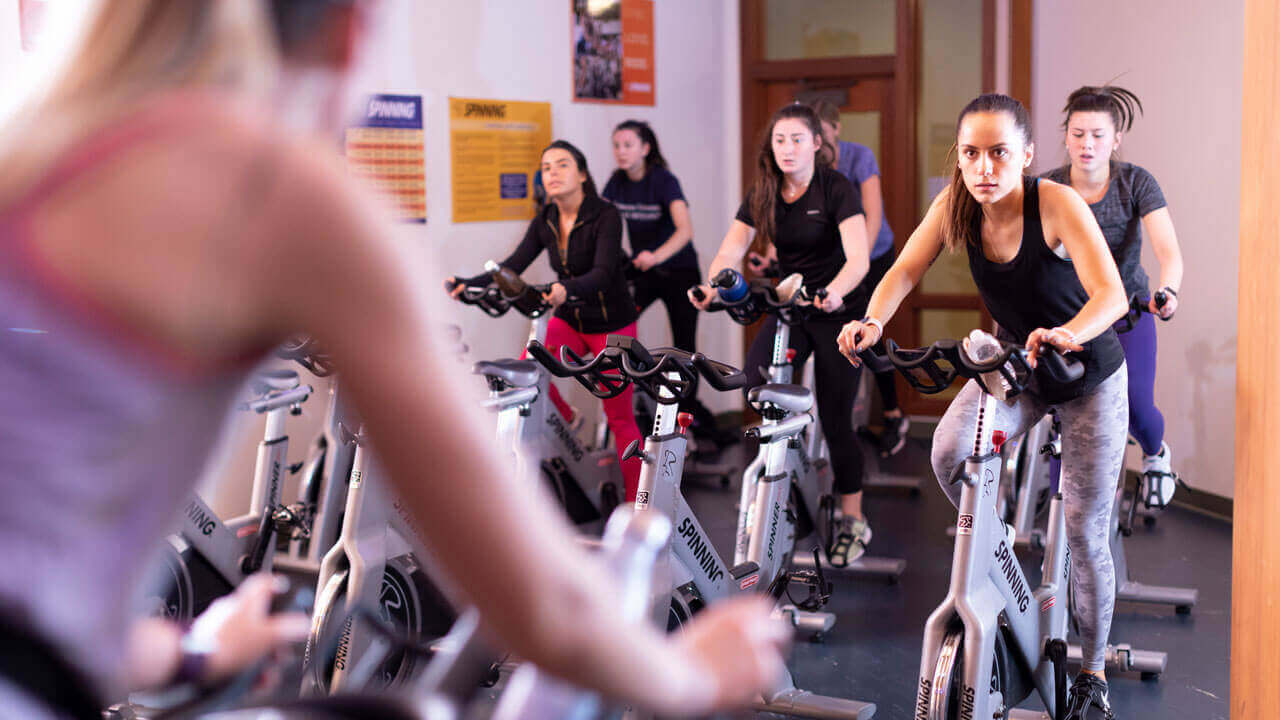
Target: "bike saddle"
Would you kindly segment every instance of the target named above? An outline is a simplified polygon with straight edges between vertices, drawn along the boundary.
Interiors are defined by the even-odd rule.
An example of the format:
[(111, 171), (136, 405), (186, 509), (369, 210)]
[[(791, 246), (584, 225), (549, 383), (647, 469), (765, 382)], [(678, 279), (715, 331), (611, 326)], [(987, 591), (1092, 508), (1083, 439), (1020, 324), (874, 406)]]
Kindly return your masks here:
[(473, 373), (483, 375), (491, 379), (497, 379), (509, 386), (522, 388), (535, 386), (539, 379), (539, 373), (538, 364), (531, 360), (502, 359), (504, 360), (477, 362), (473, 367)]
[(801, 385), (771, 383), (752, 388), (748, 394), (748, 400), (752, 407), (763, 414), (763, 406), (772, 405), (790, 413), (801, 413), (806, 412), (813, 406), (814, 400), (811, 390)]
[(294, 370), (284, 369), (277, 369), (273, 370), (264, 370), (254, 374), (251, 380), (251, 390), (256, 395), (265, 395), (274, 391), (290, 390), (298, 387), (300, 383), (298, 374)]

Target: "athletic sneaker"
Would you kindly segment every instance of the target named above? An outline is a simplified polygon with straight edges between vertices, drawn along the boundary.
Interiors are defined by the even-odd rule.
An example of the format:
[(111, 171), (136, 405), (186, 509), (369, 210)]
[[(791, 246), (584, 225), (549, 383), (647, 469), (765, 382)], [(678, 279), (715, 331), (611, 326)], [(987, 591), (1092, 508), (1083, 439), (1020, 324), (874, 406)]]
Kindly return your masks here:
[(1107, 682), (1092, 674), (1081, 672), (1078, 676), (1068, 692), (1065, 720), (1115, 720), (1115, 715), (1109, 707)]
[(888, 457), (900, 452), (905, 445), (910, 422), (906, 414), (898, 417), (884, 417), (884, 429), (879, 439), (879, 449), (882, 457)]
[(866, 519), (854, 519), (850, 517), (844, 517), (828, 554), (832, 566), (839, 568), (844, 567), (856, 561), (863, 556), (872, 537), (872, 532)]
[(1145, 506), (1149, 509), (1166, 507), (1171, 501), (1177, 487), (1177, 478), (1171, 468), (1171, 453), (1167, 443), (1162, 442), (1160, 451), (1154, 455), (1143, 455), (1142, 466), (1141, 496)]

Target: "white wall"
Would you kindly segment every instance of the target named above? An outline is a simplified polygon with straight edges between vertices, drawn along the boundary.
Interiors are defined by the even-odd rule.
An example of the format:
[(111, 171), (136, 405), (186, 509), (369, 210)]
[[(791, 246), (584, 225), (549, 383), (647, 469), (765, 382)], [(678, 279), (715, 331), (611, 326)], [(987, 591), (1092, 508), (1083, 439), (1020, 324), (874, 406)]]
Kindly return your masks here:
[[(1033, 119), (1039, 156), (1036, 166), (1041, 171), (1065, 162), (1060, 111), (1070, 91), (1083, 84), (1114, 83), (1135, 91), (1147, 110), (1123, 142), (1121, 157), (1151, 171), (1165, 192), (1181, 246), (1186, 270), (1176, 319), (1160, 325), (1156, 402), (1164, 414), (1175, 468), (1191, 486), (1227, 497), (1233, 496), (1233, 462), (1239, 206), (1240, 188), (1243, 2), (1170, 4), (1161, 0), (1129, 0), (1121, 4), (1102, 0), (1045, 0), (1036, 3), (1034, 25)], [(1158, 265), (1147, 244), (1143, 262), (1154, 282), (1158, 282)]]

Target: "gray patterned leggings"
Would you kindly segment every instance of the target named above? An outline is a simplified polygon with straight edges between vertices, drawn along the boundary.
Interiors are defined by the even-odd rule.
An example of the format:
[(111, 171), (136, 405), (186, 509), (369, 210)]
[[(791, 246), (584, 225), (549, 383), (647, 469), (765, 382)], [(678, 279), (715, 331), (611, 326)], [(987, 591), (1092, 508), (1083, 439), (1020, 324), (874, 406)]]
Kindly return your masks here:
[[(1061, 423), (1062, 475), (1060, 487), (1064, 500), (1066, 534), (1072, 562), (1072, 581), (1086, 670), (1102, 671), (1114, 606), (1115, 576), (1109, 541), (1111, 509), (1123, 460), (1128, 424), (1127, 373), (1123, 365), (1087, 395), (1055, 406)], [(959, 503), (961, 485), (947, 482), (955, 468), (972, 450), (973, 429), (984, 394), (975, 381), (969, 380), (948, 408), (933, 435), (932, 465), (942, 487), (954, 505)], [(1022, 434), (1051, 408), (1030, 392), (1025, 392), (1010, 404), (998, 403), (994, 427), (1005, 431), (1012, 438)]]

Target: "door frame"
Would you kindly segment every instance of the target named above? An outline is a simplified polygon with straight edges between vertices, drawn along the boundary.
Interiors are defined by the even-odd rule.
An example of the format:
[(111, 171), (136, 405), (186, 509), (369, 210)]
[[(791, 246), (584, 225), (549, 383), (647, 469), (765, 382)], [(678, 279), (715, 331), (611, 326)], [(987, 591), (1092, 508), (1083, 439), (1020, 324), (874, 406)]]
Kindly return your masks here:
[[(845, 78), (887, 78), (892, 84), (894, 125), (890, 133), (882, 137), (882, 156), (895, 158), (893, 177), (884, 177), (885, 216), (895, 231), (895, 251), (900, 251), (924, 211), (918, 201), (919, 161), (917, 123), (921, 66), (921, 0), (895, 0), (895, 54), (887, 55), (781, 60), (763, 59), (763, 0), (739, 0), (741, 85), (742, 196), (750, 185), (760, 124), (770, 109), (763, 107), (768, 81), (818, 81)], [(1034, 0), (982, 0), (982, 88), (985, 93), (997, 90), (997, 4), (1007, 2), (1009, 10), (1009, 92), (1030, 108), (1032, 67), (1032, 16)], [(885, 330), (896, 337), (918, 339), (921, 309), (978, 309), (987, 325), (991, 319), (977, 295), (924, 293), (917, 288), (908, 297)], [(901, 406), (910, 414), (941, 416), (949, 401), (927, 398), (907, 390), (904, 380), (898, 378)]]

